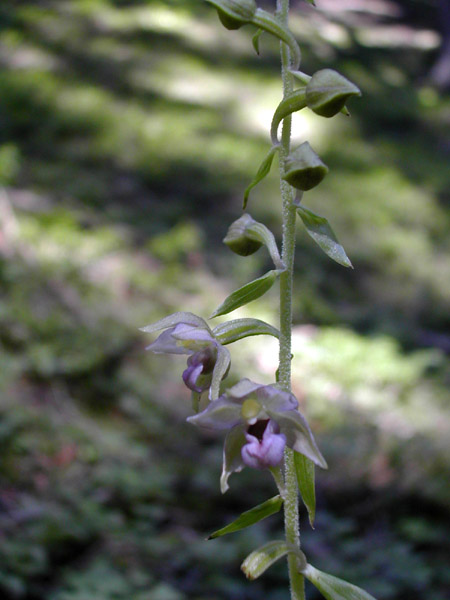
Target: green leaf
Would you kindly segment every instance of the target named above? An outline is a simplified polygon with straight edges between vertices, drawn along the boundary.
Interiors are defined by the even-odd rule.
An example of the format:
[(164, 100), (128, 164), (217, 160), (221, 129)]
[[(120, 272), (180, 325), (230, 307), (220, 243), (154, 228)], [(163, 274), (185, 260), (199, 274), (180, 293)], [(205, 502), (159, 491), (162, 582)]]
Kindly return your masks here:
[(252, 37), (252, 44), (255, 51), (258, 56), (260, 55), (259, 43), (261, 35), (262, 35), (263, 31), (262, 29), (258, 29), (254, 35)]
[(302, 573), (321, 593), (327, 600), (376, 600), (375, 598), (360, 588), (341, 579), (320, 571), (312, 566), (308, 564)]
[(243, 209), (245, 210), (247, 205), (249, 193), (255, 186), (267, 176), (270, 171), (274, 156), (278, 148), (273, 146), (265, 157), (260, 166), (254, 178), (245, 190), (244, 195)]
[(268, 543), (251, 553), (244, 561), (241, 566), (241, 569), (249, 580), (253, 580), (257, 578), (262, 574), (275, 562), (282, 557), (287, 554), (288, 550), (286, 543), (280, 540), (276, 540)]
[(279, 495), (278, 495), (256, 506), (249, 510), (244, 512), (233, 522), (221, 529), (216, 531), (209, 536), (208, 539), (212, 539), (244, 529), (278, 512), (281, 508), (283, 501)]
[(314, 528), (314, 523), (316, 503), (315, 492), (315, 467), (312, 461), (302, 454), (294, 452), (294, 460), (298, 484), (302, 499), (307, 509), (311, 527)]
[(210, 318), (212, 318), (229, 313), (240, 307), (245, 305), (254, 300), (260, 297), (268, 291), (273, 285), (281, 271), (277, 270), (271, 270), (264, 275), (257, 279), (252, 281), (230, 294), (218, 308), (214, 312)]
[(335, 261), (345, 267), (354, 268), (343, 247), (339, 242), (327, 219), (318, 215), (307, 209), (301, 206), (297, 206), (297, 211), (308, 233), (324, 252), (328, 256)]
[(226, 345), (244, 338), (257, 335), (271, 335), (279, 339), (279, 330), (267, 323), (258, 319), (248, 318), (242, 318), (228, 321), (217, 326), (213, 329), (213, 335), (222, 345)]

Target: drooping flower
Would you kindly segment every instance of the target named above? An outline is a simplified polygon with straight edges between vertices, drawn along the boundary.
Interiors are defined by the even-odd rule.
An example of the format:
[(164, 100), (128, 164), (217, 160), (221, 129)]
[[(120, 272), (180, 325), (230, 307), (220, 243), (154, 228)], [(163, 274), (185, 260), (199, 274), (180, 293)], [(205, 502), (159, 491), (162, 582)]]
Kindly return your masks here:
[(189, 422), (198, 426), (218, 430), (229, 430), (224, 445), (221, 485), (222, 494), (228, 489), (228, 478), (232, 473), (241, 471), (244, 466), (261, 469), (276, 466), (281, 462), (285, 445), (306, 456), (322, 469), (327, 467), (326, 462), (319, 450), (307, 421), (298, 410), (298, 402), (293, 394), (283, 391), (276, 385), (265, 385), (256, 383), (244, 378), (211, 403), (200, 413), (188, 418)]
[(151, 345), (145, 349), (155, 353), (178, 354), (185, 354), (189, 355), (186, 368), (182, 375), (183, 381), (193, 392), (200, 393), (209, 388), (209, 396), (212, 401), (219, 396), (220, 383), (227, 373), (230, 365), (230, 355), (228, 350), (217, 341), (207, 323), (199, 317), (190, 312), (177, 312), (141, 329), (148, 334), (165, 329)]

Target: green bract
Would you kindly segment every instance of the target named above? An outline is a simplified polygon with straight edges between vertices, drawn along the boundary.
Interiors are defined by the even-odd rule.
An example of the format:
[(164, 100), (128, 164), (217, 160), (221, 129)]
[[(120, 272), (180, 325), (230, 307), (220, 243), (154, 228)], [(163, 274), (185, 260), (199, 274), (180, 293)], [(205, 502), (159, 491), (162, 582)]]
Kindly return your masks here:
[(321, 160), (311, 147), (308, 142), (304, 142), (287, 157), (285, 164), (285, 172), (282, 178), (295, 188), (304, 191), (310, 190), (319, 184), (328, 172), (328, 168)]
[(297, 207), (297, 212), (303, 223), (308, 233), (325, 253), (332, 259), (343, 266), (353, 268), (352, 264), (343, 247), (339, 242), (327, 219), (318, 215), (298, 204)]
[(244, 25), (251, 22), (252, 19), (255, 14), (257, 7), (255, 0), (206, 0), (217, 8), (219, 18), (222, 23), (227, 29), (232, 30), (238, 29)]
[(268, 543), (254, 551), (249, 555), (241, 565), (241, 569), (249, 580), (253, 580), (257, 578), (261, 575), (275, 562), (287, 554), (288, 550), (287, 544), (282, 540), (276, 540)]
[(308, 563), (301, 572), (320, 592), (326, 600), (376, 600), (375, 598), (360, 588), (341, 579), (319, 570)]
[(317, 114), (324, 117), (331, 117), (335, 115), (343, 109), (348, 98), (354, 96), (362, 96), (359, 88), (343, 76), (334, 70), (330, 69), (324, 69), (316, 72), (306, 86), (306, 102), (308, 107)]
[(212, 539), (236, 532), (252, 525), (276, 513), (281, 509), (283, 502), (282, 498), (278, 495), (244, 512), (235, 520), (235, 521), (211, 534), (207, 539)]
[(277, 269), (275, 270), (270, 270), (262, 276), (248, 283), (236, 290), (226, 298), (216, 310), (212, 313), (211, 318), (230, 313), (238, 308), (247, 304), (263, 295), (272, 287), (280, 273), (284, 270)]

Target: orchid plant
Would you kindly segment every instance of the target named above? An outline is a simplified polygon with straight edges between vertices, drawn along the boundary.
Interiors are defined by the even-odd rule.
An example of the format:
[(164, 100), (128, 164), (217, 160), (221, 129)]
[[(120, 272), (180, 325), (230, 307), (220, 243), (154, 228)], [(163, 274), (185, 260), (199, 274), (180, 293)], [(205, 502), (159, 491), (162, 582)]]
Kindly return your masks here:
[[(281, 256), (274, 236), (265, 225), (256, 221), (246, 211), (230, 227), (223, 242), (237, 255), (247, 256), (266, 246), (275, 267), (229, 295), (209, 318), (225, 315), (261, 296), (278, 280), (280, 289), (280, 329), (258, 319), (244, 318), (227, 321), (213, 328), (201, 317), (188, 312), (178, 312), (142, 329), (146, 333), (162, 332), (146, 349), (154, 353), (183, 354), (189, 357), (181, 378), (191, 391), (193, 415), (186, 420), (195, 426), (226, 432), (220, 483), (222, 494), (228, 490), (230, 475), (245, 468), (266, 469), (272, 473), (278, 492), (274, 497), (243, 513), (233, 522), (211, 534), (210, 539), (231, 533), (252, 525), (284, 508), (285, 539), (271, 541), (251, 553), (244, 561), (241, 568), (249, 579), (256, 579), (277, 560), (287, 556), (291, 600), (305, 600), (304, 579), (308, 579), (327, 600), (375, 600), (368, 593), (351, 584), (319, 570), (310, 564), (301, 549), (299, 527), (299, 494), (313, 526), (315, 511), (315, 466), (327, 469), (327, 464), (319, 449), (305, 417), (299, 412), (297, 399), (291, 392), (291, 359), (292, 300), (296, 215), (308, 233), (329, 257), (344, 267), (353, 267), (343, 247), (338, 241), (327, 219), (314, 213), (303, 205), (303, 193), (319, 185), (329, 170), (306, 140), (295, 149), (291, 149), (291, 114), (304, 108), (328, 119), (340, 113), (349, 114), (345, 104), (351, 97), (360, 95), (359, 89), (341, 74), (326, 68), (310, 75), (300, 71), (301, 51), (288, 25), (289, 0), (277, 0), (276, 12), (272, 14), (258, 7), (255, 0), (205, 0), (215, 8), (222, 24), (230, 31), (249, 24), (257, 28), (252, 43), (258, 55), (261, 33), (269, 34), (280, 40), (283, 98), (274, 113), (270, 130), (271, 147), (243, 195), (243, 209), (246, 210), (250, 192), (269, 173), (275, 154), (279, 159), (283, 235)], [(264, 385), (245, 378), (228, 389), (224, 383), (230, 369), (231, 360), (227, 345), (253, 335), (270, 335), (279, 339), (279, 366), (272, 385)]]

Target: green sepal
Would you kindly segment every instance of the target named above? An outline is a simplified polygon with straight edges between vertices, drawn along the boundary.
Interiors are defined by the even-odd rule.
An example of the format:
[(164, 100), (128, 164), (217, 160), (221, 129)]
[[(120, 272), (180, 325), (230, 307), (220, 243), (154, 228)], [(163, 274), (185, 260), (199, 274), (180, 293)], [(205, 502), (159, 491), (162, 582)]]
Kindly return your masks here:
[(254, 178), (251, 182), (247, 187), (244, 193), (243, 209), (245, 210), (246, 208), (250, 191), (261, 181), (267, 176), (270, 171), (275, 154), (279, 148), (276, 146), (270, 149), (268, 153), (263, 160)]
[(305, 1), (313, 6), (316, 6), (315, 1), (316, 0), (307, 0)]
[(234, 521), (228, 525), (216, 531), (209, 536), (208, 540), (223, 536), (241, 530), (250, 526), (280, 511), (283, 501), (279, 495), (278, 495), (256, 506), (249, 510), (244, 512)]
[(302, 573), (320, 592), (327, 600), (376, 600), (375, 598), (360, 588), (343, 580), (323, 572), (308, 564), (302, 572)]
[(259, 278), (252, 281), (243, 286), (228, 296), (224, 301), (214, 312), (210, 318), (212, 318), (229, 313), (264, 295), (273, 285), (281, 272), (281, 270), (271, 270)]
[(315, 465), (311, 460), (302, 454), (294, 451), (294, 461), (298, 485), (303, 502), (307, 508), (310, 525), (314, 530), (314, 523), (316, 506), (315, 489)]
[(251, 553), (244, 561), (241, 566), (241, 569), (249, 580), (253, 580), (257, 578), (261, 575), (275, 562), (284, 556), (288, 553), (287, 543), (281, 540), (276, 540), (268, 543)]
[(297, 206), (297, 212), (301, 219), (308, 233), (328, 257), (345, 267), (354, 268), (343, 247), (339, 242), (327, 219), (318, 215), (307, 209), (301, 206)]
[(226, 345), (247, 337), (258, 335), (271, 335), (279, 339), (279, 330), (267, 323), (258, 319), (248, 318), (242, 318), (228, 321), (217, 326), (213, 329), (213, 334), (217, 341), (223, 345)]
[(279, 125), (283, 119), (291, 114), (300, 110), (306, 107), (306, 99), (305, 88), (303, 87), (286, 96), (280, 103), (276, 109), (272, 120), (271, 129), (271, 138), (273, 146), (278, 146), (279, 144), (277, 133)]
[(255, 51), (258, 56), (260, 55), (260, 50), (259, 46), (260, 38), (263, 32), (263, 30), (262, 29), (258, 29), (254, 35), (252, 37), (252, 44)]

